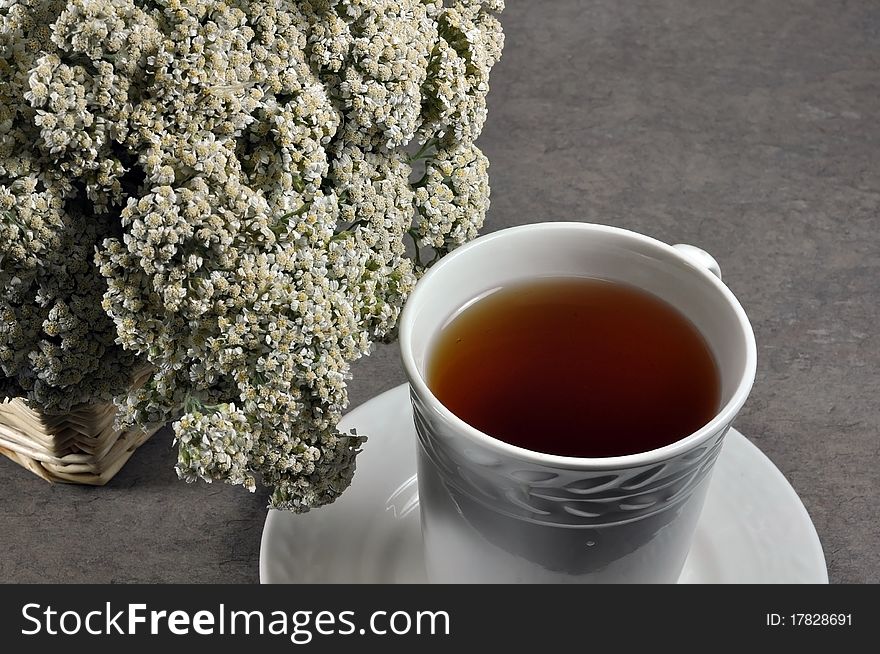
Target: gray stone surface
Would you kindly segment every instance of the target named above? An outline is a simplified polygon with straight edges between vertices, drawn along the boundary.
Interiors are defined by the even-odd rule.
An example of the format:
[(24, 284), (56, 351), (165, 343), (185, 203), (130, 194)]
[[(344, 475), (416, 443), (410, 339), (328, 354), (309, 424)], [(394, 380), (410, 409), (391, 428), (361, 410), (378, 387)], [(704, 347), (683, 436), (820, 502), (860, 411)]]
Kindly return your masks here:
[[(880, 273), (880, 5), (870, 0), (779, 0), (767, 3), (738, 0), (508, 0), (506, 52), (494, 74), (489, 123), (480, 142), (492, 161), (493, 203), (485, 231), (522, 223), (549, 220), (593, 221), (635, 229), (669, 242), (690, 242), (713, 252), (754, 323), (761, 357), (755, 389), (737, 424), (781, 469), (801, 495), (817, 526), (833, 582), (880, 582), (880, 404), (878, 400)], [(0, 462), (0, 581), (255, 582), (266, 497), (223, 486), (187, 485), (175, 479), (170, 439), (163, 431), (144, 446), (109, 486), (99, 489), (49, 485), (5, 459)], [(351, 398), (354, 405), (404, 381), (396, 350), (389, 345), (358, 364)]]

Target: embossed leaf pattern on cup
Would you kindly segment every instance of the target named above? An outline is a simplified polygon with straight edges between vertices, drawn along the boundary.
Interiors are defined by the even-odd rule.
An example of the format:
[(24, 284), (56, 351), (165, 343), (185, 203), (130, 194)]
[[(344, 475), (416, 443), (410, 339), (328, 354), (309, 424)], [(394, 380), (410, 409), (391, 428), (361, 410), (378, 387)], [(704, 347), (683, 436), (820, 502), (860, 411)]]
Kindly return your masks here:
[(571, 527), (597, 527), (633, 521), (676, 507), (694, 491), (709, 473), (722, 445), (726, 427), (711, 441), (663, 462), (613, 472), (573, 470), (526, 463), (483, 448), (459, 435), (447, 425), (445, 418), (427, 408), (415, 394), (411, 394), (417, 435), (425, 454), (440, 473), (444, 484), (452, 495), (461, 494), (497, 512), (531, 522)]

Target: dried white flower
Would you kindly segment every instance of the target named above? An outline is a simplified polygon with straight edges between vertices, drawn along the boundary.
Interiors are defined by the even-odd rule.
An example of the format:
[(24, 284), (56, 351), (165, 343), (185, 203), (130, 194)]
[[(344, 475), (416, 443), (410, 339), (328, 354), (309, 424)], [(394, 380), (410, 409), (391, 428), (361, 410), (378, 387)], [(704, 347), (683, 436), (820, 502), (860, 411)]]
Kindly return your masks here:
[[(146, 426), (173, 420), (179, 452), (178, 472), (183, 479), (221, 480), (253, 489), (258, 480), (270, 487), (272, 506), (302, 511), (332, 501), (349, 485), (363, 437), (338, 431), (350, 366), (376, 339), (392, 340), (401, 308), (420, 273), (437, 257), (475, 236), (488, 207), (487, 160), (474, 144), (485, 119), (489, 72), (500, 55), (504, 39), (496, 16), (503, 0), (248, 0), (6, 0), (0, 4), (0, 313), (0, 393), (23, 396), (49, 410), (64, 411), (79, 402), (116, 399), (122, 422)], [(128, 391), (132, 371), (148, 364), (153, 371), (145, 384)]]

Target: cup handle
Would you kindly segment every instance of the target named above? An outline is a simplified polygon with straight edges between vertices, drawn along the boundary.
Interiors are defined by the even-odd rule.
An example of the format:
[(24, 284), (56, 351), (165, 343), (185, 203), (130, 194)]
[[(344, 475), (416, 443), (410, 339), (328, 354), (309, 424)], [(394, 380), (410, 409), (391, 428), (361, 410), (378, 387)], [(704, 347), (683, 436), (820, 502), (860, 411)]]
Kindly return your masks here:
[(672, 246), (691, 263), (696, 266), (707, 269), (713, 274), (720, 279), (722, 278), (720, 267), (714, 257), (704, 250), (695, 246), (687, 244), (676, 244)]

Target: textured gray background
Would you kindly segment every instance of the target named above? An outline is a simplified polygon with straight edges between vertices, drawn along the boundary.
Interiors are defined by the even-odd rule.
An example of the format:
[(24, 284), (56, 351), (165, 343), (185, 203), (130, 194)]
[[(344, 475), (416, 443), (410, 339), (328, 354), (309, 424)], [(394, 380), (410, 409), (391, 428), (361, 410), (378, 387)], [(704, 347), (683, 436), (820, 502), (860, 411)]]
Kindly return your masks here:
[[(490, 115), (481, 143), (492, 163), (493, 204), (485, 232), (520, 223), (550, 220), (585, 220), (635, 229), (668, 242), (690, 242), (712, 251), (755, 325), (760, 363), (753, 393), (737, 424), (787, 475), (814, 519), (834, 582), (880, 582), (880, 458), (878, 386), (880, 359), (880, 221), (880, 5), (872, 0), (753, 0), (510, 0), (504, 19), (508, 47), (493, 75)], [(170, 440), (164, 431), (143, 447), (109, 486), (101, 489), (51, 486), (3, 458), (0, 462), (0, 581), (123, 582), (256, 582), (265, 496), (223, 486), (189, 485), (176, 481)], [(353, 406), (404, 381), (396, 350), (389, 345), (358, 364), (351, 392)]]

